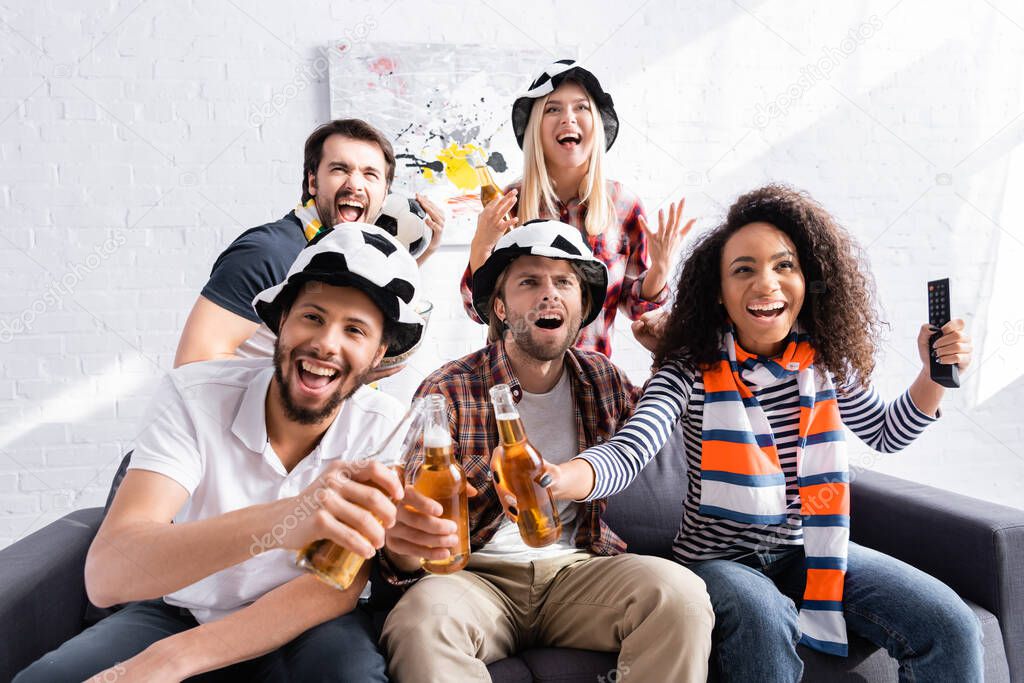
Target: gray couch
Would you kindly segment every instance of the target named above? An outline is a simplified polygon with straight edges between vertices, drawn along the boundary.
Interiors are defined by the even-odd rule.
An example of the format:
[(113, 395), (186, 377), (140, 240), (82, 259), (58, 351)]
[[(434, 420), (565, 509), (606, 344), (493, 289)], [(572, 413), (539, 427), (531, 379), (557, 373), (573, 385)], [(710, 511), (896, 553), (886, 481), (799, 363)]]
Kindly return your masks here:
[[(976, 613), (984, 632), (986, 681), (1024, 681), (1024, 512), (867, 471), (857, 472), (852, 487), (852, 539), (899, 558), (939, 578), (955, 589)], [(85, 555), (102, 519), (103, 508), (78, 510), (0, 552), (0, 681), (9, 680), (16, 672), (105, 614), (89, 604), (84, 591), (83, 570)], [(679, 520), (685, 470), (679, 455), (666, 448), (632, 486), (609, 503), (608, 522), (628, 543), (631, 551), (667, 557)], [(614, 680), (615, 654), (555, 648), (536, 648), (488, 666), (494, 680), (503, 683), (539, 681), (573, 682)], [(856, 637), (850, 637), (850, 656), (842, 660), (802, 649), (807, 681), (896, 681), (896, 664), (885, 652)]]
[[(852, 540), (894, 556), (943, 580), (955, 590), (975, 612), (983, 628), (985, 653), (985, 681), (1024, 681), (1024, 511), (1001, 506), (862, 469), (852, 473)], [(671, 545), (679, 525), (685, 477), (685, 459), (667, 446), (626, 491), (610, 499), (606, 519), (610, 526), (626, 540), (632, 552), (670, 557)], [(616, 654), (541, 647), (489, 665), (493, 680), (499, 683), (612, 681), (608, 674), (616, 667)], [(851, 634), (849, 656), (844, 659), (821, 654), (801, 646), (805, 681), (897, 681), (897, 665), (886, 652)]]

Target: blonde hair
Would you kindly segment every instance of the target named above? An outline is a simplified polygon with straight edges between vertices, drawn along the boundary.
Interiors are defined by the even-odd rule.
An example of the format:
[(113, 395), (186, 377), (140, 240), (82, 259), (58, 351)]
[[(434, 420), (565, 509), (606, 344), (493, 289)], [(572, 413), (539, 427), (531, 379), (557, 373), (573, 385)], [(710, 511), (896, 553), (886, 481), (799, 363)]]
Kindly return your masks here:
[[(542, 217), (542, 213), (548, 217), (557, 218), (557, 196), (547, 171), (541, 138), (541, 120), (550, 94), (535, 100), (524, 134), (524, 168), (520, 191), (518, 214), (521, 223)], [(615, 218), (614, 206), (608, 193), (603, 172), (603, 162), (606, 144), (606, 138), (601, 114), (589, 92), (584, 89), (593, 117), (593, 145), (588, 164), (588, 170), (576, 191), (579, 201), (587, 206), (584, 224), (587, 234), (592, 236), (602, 234)]]

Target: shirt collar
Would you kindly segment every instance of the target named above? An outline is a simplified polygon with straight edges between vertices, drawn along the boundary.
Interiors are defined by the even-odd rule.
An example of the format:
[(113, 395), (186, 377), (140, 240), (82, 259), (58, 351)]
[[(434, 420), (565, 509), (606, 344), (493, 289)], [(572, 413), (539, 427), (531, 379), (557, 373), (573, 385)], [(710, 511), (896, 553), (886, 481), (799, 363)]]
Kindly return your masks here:
[(274, 370), (272, 366), (261, 371), (250, 383), (243, 396), (231, 427), (231, 432), (250, 450), (257, 453), (263, 453), (267, 445), (265, 402)]
[(505, 348), (504, 340), (500, 340), (489, 345), (490, 371), (492, 387), (502, 383), (508, 384), (512, 392), (514, 399), (517, 403), (523, 394), (518, 381), (512, 369)]
[[(491, 387), (503, 383), (508, 384), (512, 392), (514, 401), (518, 403), (522, 396), (522, 390), (511, 366), (503, 339), (489, 345)], [(577, 356), (580, 352), (573, 346), (564, 355), (563, 360), (564, 364), (572, 374), (574, 386), (579, 386), (578, 382), (589, 386), (590, 383)]]
[(564, 202), (556, 197), (558, 205), (567, 209), (574, 208), (580, 206), (582, 202), (578, 196), (574, 196), (569, 198), (570, 199)]
[(365, 414), (360, 408), (362, 400), (360, 397), (362, 393), (376, 390), (364, 385), (359, 387), (352, 395), (343, 401), (335, 418), (322, 437), (318, 445), (310, 455), (314, 456), (318, 465), (323, 460), (337, 459), (347, 455), (353, 458), (367, 457), (370, 453), (362, 452), (353, 452), (353, 441), (361, 426), (365, 428), (365, 424), (360, 425)]
[[(244, 393), (230, 431), (251, 451), (265, 455), (269, 444), (266, 425), (266, 399), (274, 372), (274, 368), (270, 367), (260, 372), (251, 382)], [(353, 403), (358, 401), (357, 393), (370, 389), (361, 386), (354, 395), (342, 402), (338, 413), (316, 447), (307, 457), (314, 456), (318, 463), (322, 460), (339, 458), (349, 450), (352, 432), (353, 415), (356, 411)]]
[(571, 347), (567, 352), (565, 362), (575, 377), (576, 381), (588, 385), (591, 383), (587, 375), (584, 370), (579, 358), (580, 350), (575, 347)]

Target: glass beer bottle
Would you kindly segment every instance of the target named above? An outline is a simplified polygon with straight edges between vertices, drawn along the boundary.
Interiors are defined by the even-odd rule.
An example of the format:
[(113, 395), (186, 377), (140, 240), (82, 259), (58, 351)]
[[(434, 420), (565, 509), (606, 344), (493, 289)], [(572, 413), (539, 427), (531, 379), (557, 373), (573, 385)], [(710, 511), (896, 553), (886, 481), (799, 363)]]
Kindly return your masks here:
[[(311, 543), (299, 552), (296, 558), (296, 564), (310, 572), (326, 583), (340, 590), (345, 590), (351, 585), (366, 559), (357, 553), (325, 538)], [(404, 482), (404, 466), (410, 456), (419, 445), (423, 433), (424, 403), (422, 399), (416, 399), (412, 403), (408, 412), (380, 446), (367, 457), (395, 470), (400, 482)], [(373, 487), (382, 490), (374, 482), (367, 482)]]
[(472, 156), (472, 162), (477, 175), (480, 186), (480, 196), (481, 204), (485, 207), (493, 200), (503, 197), (503, 192), (494, 179), (484, 159), (483, 155), (479, 152), (474, 152)]
[(496, 481), (504, 485), (516, 498), (516, 508), (508, 508), (519, 528), (520, 534), (525, 544), (532, 547), (543, 547), (555, 542), (561, 537), (561, 525), (555, 504), (546, 486), (550, 477), (544, 471), (544, 462), (539, 452), (527, 439), (524, 428), (508, 384), (498, 384), (491, 388), (490, 393), (502, 448), (500, 456), (495, 459), (493, 473)]
[(450, 549), (451, 556), (444, 560), (421, 560), (421, 566), (427, 571), (437, 574), (448, 574), (456, 572), (465, 567), (470, 557), (467, 482), (464, 470), (453, 458), (452, 440), (448, 426), (447, 399), (439, 394), (431, 394), (426, 397), (423, 461), (419, 467), (407, 474), (408, 482), (421, 494), (438, 502), (444, 508), (441, 517), (456, 522), (459, 545)]

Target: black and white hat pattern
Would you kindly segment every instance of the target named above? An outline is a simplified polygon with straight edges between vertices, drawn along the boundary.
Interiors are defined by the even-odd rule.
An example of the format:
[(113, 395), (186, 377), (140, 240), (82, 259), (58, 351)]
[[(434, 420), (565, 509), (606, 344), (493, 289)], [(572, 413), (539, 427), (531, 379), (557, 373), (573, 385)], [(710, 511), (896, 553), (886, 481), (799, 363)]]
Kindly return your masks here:
[(594, 74), (571, 59), (563, 59), (554, 62), (543, 69), (532, 81), (527, 91), (518, 97), (513, 104), (512, 113), (513, 130), (519, 146), (523, 147), (524, 136), (534, 101), (551, 93), (566, 80), (576, 81), (585, 89), (594, 100), (598, 107), (604, 127), (606, 140), (606, 150), (611, 148), (617, 136), (619, 125), (611, 95), (605, 92)]
[(260, 292), (253, 300), (253, 308), (274, 334), (278, 334), (282, 311), (282, 293), (288, 288), (315, 281), (337, 286), (347, 286), (357, 288), (369, 296), (396, 328), (396, 337), (385, 352), (385, 358), (399, 355), (414, 347), (421, 338), (425, 325), (423, 318), (415, 312), (413, 304), (420, 285), (419, 270), (413, 257), (395, 238), (377, 226), (356, 222), (344, 224), (343, 228), (323, 230), (301, 251), (290, 269), (284, 282)]
[(499, 240), (489, 258), (473, 275), (472, 284), (473, 307), (484, 322), (488, 322), (491, 312), (488, 306), (491, 295), (501, 274), (513, 260), (525, 254), (577, 262), (584, 274), (585, 282), (581, 284), (590, 289), (590, 310), (584, 313), (583, 326), (590, 324), (600, 314), (607, 293), (608, 273), (605, 264), (595, 257), (583, 238), (579, 229), (559, 221), (536, 219), (512, 230)]
[(374, 223), (385, 230), (403, 244), (414, 258), (420, 256), (429, 246), (432, 232), (425, 222), (426, 213), (417, 200), (397, 193), (389, 193), (385, 199), (380, 214)]

